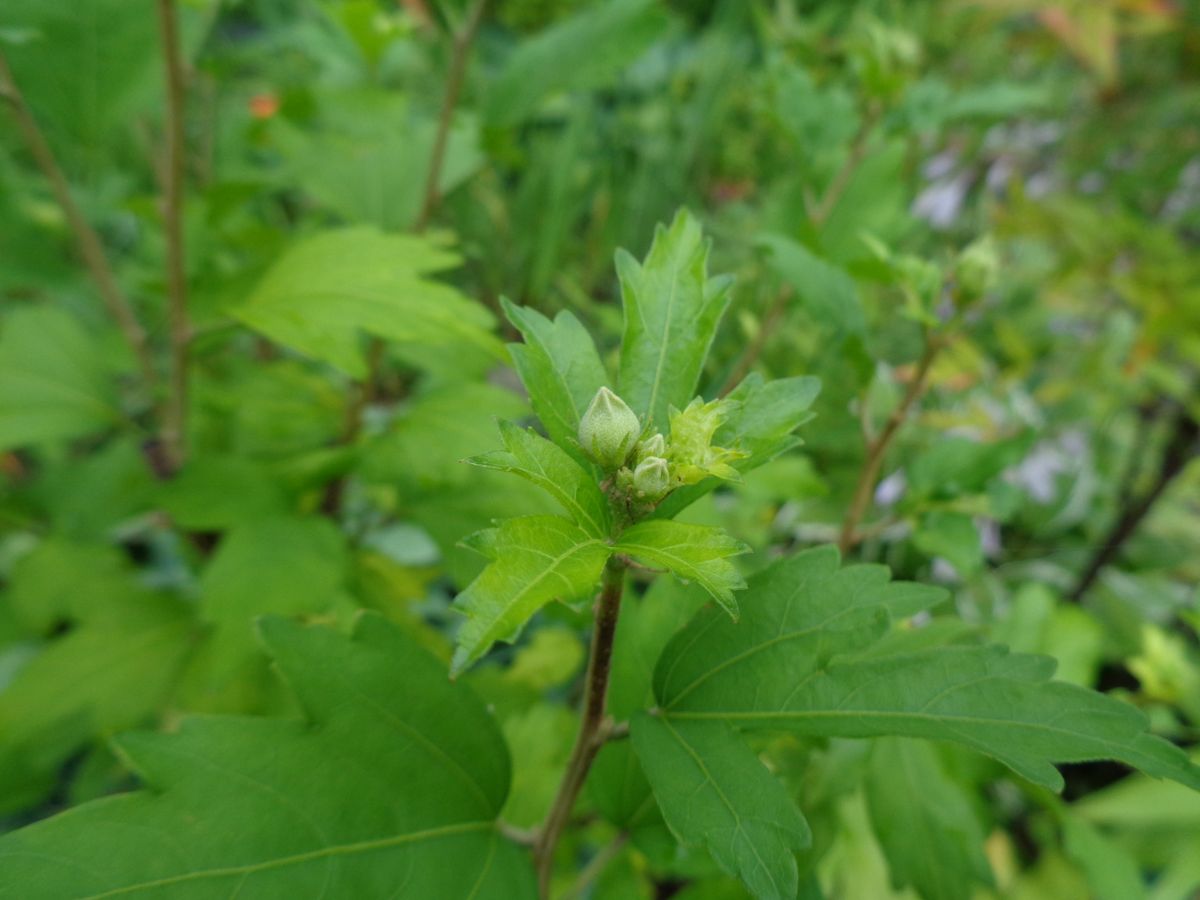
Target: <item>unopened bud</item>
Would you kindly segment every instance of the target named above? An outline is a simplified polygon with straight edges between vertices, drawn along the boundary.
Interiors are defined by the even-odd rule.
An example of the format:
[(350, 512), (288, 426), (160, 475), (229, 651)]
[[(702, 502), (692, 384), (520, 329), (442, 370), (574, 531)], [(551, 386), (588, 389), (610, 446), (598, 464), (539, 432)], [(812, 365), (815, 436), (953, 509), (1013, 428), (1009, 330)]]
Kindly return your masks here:
[(999, 261), (994, 243), (988, 235), (971, 243), (959, 254), (955, 270), (955, 274), (959, 295), (964, 302), (972, 302), (978, 299), (991, 288), (997, 277), (999, 266)]
[(650, 456), (640, 462), (634, 471), (633, 484), (635, 491), (639, 496), (655, 501), (661, 498), (671, 489), (671, 479), (667, 462), (664, 458)]
[(592, 459), (607, 470), (612, 470), (621, 466), (629, 455), (641, 430), (640, 423), (637, 416), (622, 399), (606, 387), (601, 387), (591, 402), (580, 422), (578, 435), (581, 446)]
[(665, 439), (661, 433), (655, 433), (654, 435), (638, 443), (636, 453), (636, 458), (639, 462), (650, 457), (662, 457), (666, 455), (666, 444)]

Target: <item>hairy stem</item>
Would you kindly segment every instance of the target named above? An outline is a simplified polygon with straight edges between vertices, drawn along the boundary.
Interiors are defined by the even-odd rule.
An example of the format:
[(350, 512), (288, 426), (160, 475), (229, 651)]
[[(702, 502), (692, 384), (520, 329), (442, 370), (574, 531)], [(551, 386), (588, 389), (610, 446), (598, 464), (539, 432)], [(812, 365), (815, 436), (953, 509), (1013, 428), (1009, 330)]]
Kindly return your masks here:
[(1200, 436), (1200, 424), (1182, 406), (1178, 412), (1154, 482), (1140, 498), (1127, 497), (1107, 536), (1086, 565), (1069, 597), (1072, 602), (1079, 602), (1098, 578), (1103, 569), (1115, 560), (1124, 544), (1129, 540), (1174, 479), (1180, 474), (1195, 454)]
[(924, 391), (930, 370), (941, 346), (940, 341), (932, 336), (927, 336), (925, 350), (917, 365), (916, 370), (901, 401), (889, 416), (879, 434), (867, 440), (866, 457), (857, 482), (851, 504), (843, 521), (839, 539), (839, 550), (845, 555), (859, 540), (858, 527), (871, 502), (885, 455), (896, 433), (907, 417), (912, 407)]
[(607, 738), (605, 708), (613, 645), (624, 585), (626, 566), (615, 557), (606, 565), (602, 588), (595, 606), (595, 623), (586, 675), (580, 729), (565, 772), (554, 801), (540, 830), (533, 849), (541, 898), (548, 898), (555, 849), (595, 757)]
[(50, 184), (55, 200), (64, 213), (80, 254), (109, 314), (113, 318), (134, 355), (147, 389), (153, 394), (157, 383), (157, 375), (145, 332), (139, 321), (129, 300), (119, 286), (99, 236), (86, 219), (75, 201), (66, 178), (53, 152), (20, 91), (4, 56), (0, 53), (0, 94), (11, 106), (22, 138), (35, 163)]
[(158, 13), (166, 80), (166, 148), (163, 172), (163, 214), (166, 242), (166, 268), (168, 291), (170, 358), (167, 396), (164, 407), (161, 433), (165, 457), (170, 472), (177, 470), (184, 460), (187, 401), (188, 349), (191, 337), (187, 306), (187, 289), (184, 257), (183, 204), (185, 151), (184, 138), (184, 75), (175, 0), (158, 0)]

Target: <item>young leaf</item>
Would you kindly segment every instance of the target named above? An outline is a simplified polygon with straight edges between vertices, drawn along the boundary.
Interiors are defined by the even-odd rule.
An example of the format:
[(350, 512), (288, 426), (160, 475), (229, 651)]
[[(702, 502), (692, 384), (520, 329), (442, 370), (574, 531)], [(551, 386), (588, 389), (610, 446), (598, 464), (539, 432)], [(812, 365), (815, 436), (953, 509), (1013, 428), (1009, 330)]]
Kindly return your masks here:
[(668, 230), (660, 226), (645, 261), (639, 264), (629, 253), (618, 251), (616, 261), (624, 305), (624, 327), (620, 364), (620, 394), (638, 414), (660, 431), (667, 432), (669, 407), (684, 408), (693, 398), (699, 377), (720, 319), (729, 302), (729, 277), (707, 277), (708, 244), (703, 237), (699, 222), (686, 210), (680, 210)]
[(683, 579), (697, 581), (735, 620), (739, 609), (732, 593), (746, 586), (744, 579), (728, 558), (748, 551), (748, 547), (719, 528), (681, 523), (670, 520), (649, 520), (632, 526), (623, 532), (613, 550), (622, 553), (627, 553), (649, 563), (664, 566)]
[(867, 326), (857, 287), (852, 277), (843, 269), (816, 255), (805, 246), (788, 237), (777, 234), (765, 234), (757, 242), (768, 251), (768, 262), (781, 278), (794, 288), (800, 301), (818, 323), (829, 323), (842, 333), (861, 334)]
[(493, 719), (467, 689), (447, 683), (442, 665), (382, 618), (365, 614), (350, 638), (324, 627), (307, 628), (278, 618), (261, 623), (262, 641), (307, 714), (307, 723), (245, 717), (199, 717), (187, 720), (177, 734), (131, 734), (119, 740), (119, 749), (150, 789), (98, 800), (0, 838), (1, 896), (27, 900), (95, 896), (383, 897), (402, 889), (405, 896), (436, 897), (522, 898), (535, 896), (528, 857), (498, 834), (495, 820), (509, 790), (509, 755)]
[(41, 442), (74, 438), (112, 426), (120, 419), (113, 384), (99, 346), (75, 319), (58, 309), (49, 306), (16, 310), (5, 317), (0, 335), (0, 451)]
[(962, 787), (946, 772), (934, 747), (927, 742), (896, 738), (885, 738), (874, 741), (865, 784), (867, 802), (875, 832), (888, 861), (894, 885), (899, 889), (910, 885), (926, 900), (955, 900), (972, 895), (978, 885), (991, 886), (994, 878), (984, 849), (985, 833)]
[(452, 664), (452, 674), (456, 675), (483, 656), (495, 641), (513, 642), (529, 618), (543, 606), (556, 598), (565, 601), (581, 597), (594, 588), (612, 550), (606, 542), (593, 536), (564, 518), (553, 516), (529, 516), (509, 519), (468, 539), (468, 545), (493, 561), (484, 570), (457, 598), (457, 606), (467, 617), (457, 636), (457, 647)]
[(723, 869), (741, 878), (755, 896), (772, 900), (792, 900), (797, 896), (798, 872), (795, 853), (811, 844), (811, 833), (805, 820), (788, 796), (783, 786), (772, 776), (736, 732), (722, 722), (689, 722), (680, 724), (640, 712), (631, 722), (631, 738), (669, 828), (683, 843), (705, 846)]
[(495, 318), (484, 308), (449, 286), (428, 277), (458, 265), (458, 258), (429, 237), (387, 234), (366, 226), (328, 231), (298, 243), (273, 265), (245, 302), (230, 310), (234, 316), (266, 337), (334, 366), (354, 378), (365, 378), (368, 369), (360, 345), (360, 331), (404, 345), (488, 355), (499, 361), (503, 356), (501, 343), (491, 333)]
[(516, 306), (507, 300), (501, 300), (507, 318), (523, 335), (524, 343), (507, 345), (513, 363), (529, 395), (531, 404), (551, 439), (561, 447), (569, 450), (576, 446), (579, 421), (599, 388), (608, 384), (608, 376), (591, 337), (579, 321), (568, 311), (559, 312), (553, 322), (532, 308)]
[(525, 478), (550, 494), (590, 536), (600, 538), (608, 536), (612, 524), (608, 502), (592, 475), (584, 469), (562, 449), (538, 435), (531, 429), (526, 429), (502, 420), (499, 425), (506, 451), (495, 451), (471, 458), (469, 462), (477, 466), (509, 472)]

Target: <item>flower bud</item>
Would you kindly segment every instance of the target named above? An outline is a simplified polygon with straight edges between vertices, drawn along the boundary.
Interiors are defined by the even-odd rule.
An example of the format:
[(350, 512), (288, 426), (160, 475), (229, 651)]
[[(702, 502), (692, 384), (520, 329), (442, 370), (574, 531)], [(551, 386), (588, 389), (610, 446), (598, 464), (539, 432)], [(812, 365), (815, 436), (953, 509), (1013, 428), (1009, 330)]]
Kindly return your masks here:
[(636, 466), (633, 476), (633, 486), (638, 496), (654, 501), (658, 500), (670, 490), (671, 480), (667, 461), (663, 458), (651, 456), (646, 458)]
[(639, 462), (650, 457), (663, 457), (666, 453), (666, 444), (665, 439), (662, 434), (657, 432), (652, 436), (637, 443), (636, 458)]
[(581, 445), (590, 458), (607, 470), (612, 470), (621, 466), (629, 455), (641, 431), (640, 423), (637, 416), (621, 398), (605, 387), (601, 387), (591, 402), (580, 422), (578, 436)]
[(960, 253), (956, 264), (955, 273), (960, 298), (964, 302), (970, 303), (978, 299), (989, 290), (995, 282), (999, 267), (999, 261), (995, 245), (988, 235), (969, 245)]

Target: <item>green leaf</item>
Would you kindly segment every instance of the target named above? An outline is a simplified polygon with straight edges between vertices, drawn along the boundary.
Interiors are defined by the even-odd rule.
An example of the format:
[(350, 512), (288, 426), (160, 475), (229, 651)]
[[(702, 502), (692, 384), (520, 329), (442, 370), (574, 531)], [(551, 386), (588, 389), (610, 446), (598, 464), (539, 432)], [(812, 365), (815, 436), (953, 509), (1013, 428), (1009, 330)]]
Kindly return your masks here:
[(812, 843), (808, 825), (781, 785), (735, 732), (722, 722), (689, 722), (682, 724), (640, 713), (631, 721), (631, 737), (669, 828), (683, 843), (705, 847), (725, 871), (740, 877), (756, 897), (777, 900), (794, 900), (798, 889), (798, 868), (794, 854)]
[(933, 746), (926, 742), (897, 738), (885, 738), (874, 741), (865, 784), (866, 798), (876, 836), (888, 860), (893, 884), (899, 889), (911, 885), (924, 900), (959, 900), (972, 895), (978, 886), (992, 886), (993, 876), (984, 848), (985, 833), (966, 793), (947, 773)]
[(522, 898), (535, 896), (527, 855), (501, 837), (494, 822), (509, 790), (509, 756), (494, 721), (470, 691), (446, 681), (442, 666), (395, 627), (376, 616), (365, 615), (350, 638), (328, 629), (268, 618), (261, 626), (262, 641), (305, 711), (307, 722), (240, 717), (200, 717), (186, 720), (177, 734), (132, 734), (118, 741), (122, 754), (149, 788), (96, 801), (0, 838), (1, 896), (32, 900), (100, 896), (160, 897), (164, 896), (383, 897), (402, 888), (405, 896), (436, 897)]
[(746, 584), (740, 573), (727, 558), (749, 551), (748, 547), (721, 529), (659, 519), (641, 522), (625, 530), (614, 547), (615, 552), (630, 554), (645, 562), (666, 567), (680, 578), (698, 583), (736, 620), (739, 608), (732, 592), (744, 588)]
[(529, 395), (531, 405), (552, 440), (569, 451), (576, 447), (579, 421), (600, 387), (608, 385), (609, 379), (591, 336), (570, 311), (560, 312), (552, 322), (533, 308), (516, 306), (504, 299), (502, 303), (506, 316), (524, 337), (524, 343), (507, 345), (513, 363)]
[(668, 19), (653, 0), (613, 0), (586, 10), (521, 43), (488, 88), (484, 114), (490, 125), (514, 125), (535, 111), (543, 99), (553, 94), (595, 88), (613, 80), (664, 32)]
[(502, 420), (499, 425), (506, 451), (496, 451), (472, 458), (468, 461), (483, 468), (497, 469), (519, 475), (540, 487), (555, 498), (576, 523), (593, 537), (602, 538), (608, 535), (612, 525), (608, 501), (591, 474), (584, 469), (563, 450), (534, 432)]
[(833, 326), (839, 333), (862, 334), (867, 326), (855, 282), (845, 270), (819, 257), (803, 245), (783, 235), (768, 234), (760, 237), (758, 243), (769, 251), (768, 262), (778, 275), (794, 289), (799, 300), (816, 322)]
[(1095, 898), (1099, 900), (1139, 900), (1147, 895), (1139, 865), (1127, 850), (1082, 819), (1064, 812), (1062, 820), (1065, 853), (1083, 869)]
[(119, 729), (141, 725), (165, 704), (194, 642), (195, 620), (189, 605), (140, 586), (112, 549), (102, 546), (46, 540), (14, 568), (7, 599), (21, 622), (35, 630), (64, 632), (31, 649), (30, 657), (0, 689), (0, 811), (13, 812), (38, 801), (40, 788), (50, 788), (62, 764), (90, 740)]
[(113, 380), (99, 345), (75, 319), (63, 311), (47, 306), (16, 310), (5, 317), (0, 338), (0, 451), (42, 442), (72, 439), (111, 427), (120, 421)]
[(658, 227), (654, 241), (645, 261), (640, 264), (628, 253), (618, 250), (616, 261), (624, 305), (624, 327), (620, 363), (619, 395), (647, 422), (665, 434), (668, 424), (668, 410), (672, 406), (682, 409), (693, 399), (699, 377), (722, 314), (728, 305), (731, 280), (727, 277), (707, 278), (708, 244), (703, 237), (699, 222), (686, 210), (680, 210), (669, 228)]
[(457, 598), (456, 605), (467, 617), (457, 636), (457, 647), (452, 664), (452, 674), (457, 675), (484, 655), (495, 641), (513, 642), (529, 619), (543, 606), (555, 599), (569, 601), (585, 595), (595, 587), (611, 551), (609, 545), (565, 519), (557, 516), (530, 516), (508, 519), (495, 528), (480, 532), (468, 539), (467, 544), (492, 561), (484, 570)]
[(971, 576), (983, 564), (983, 555), (979, 532), (970, 516), (964, 514), (944, 511), (933, 511), (924, 517), (913, 538), (913, 545), (924, 554), (946, 558), (963, 577)]
[(299, 242), (271, 267), (245, 302), (230, 310), (237, 319), (271, 339), (331, 365), (356, 378), (366, 377), (367, 365), (360, 347), (360, 331), (406, 347), (487, 355), (499, 361), (504, 351), (491, 331), (495, 320), (489, 312), (451, 287), (427, 277), (458, 265), (458, 258), (428, 236), (386, 234), (369, 227), (355, 227), (326, 232)]

